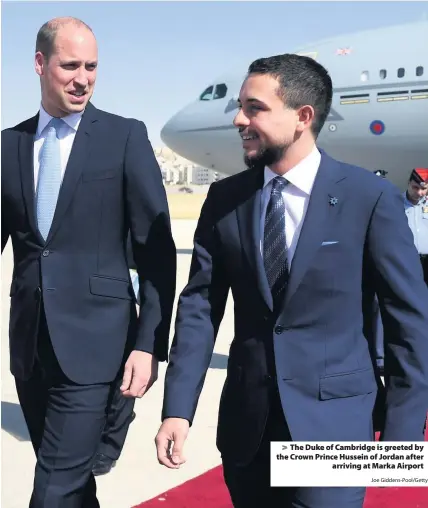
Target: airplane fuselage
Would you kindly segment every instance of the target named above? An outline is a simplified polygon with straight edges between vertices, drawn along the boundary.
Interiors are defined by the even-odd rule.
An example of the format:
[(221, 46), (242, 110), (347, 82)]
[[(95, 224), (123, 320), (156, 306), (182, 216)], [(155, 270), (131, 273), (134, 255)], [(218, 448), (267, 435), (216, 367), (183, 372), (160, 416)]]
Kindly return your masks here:
[[(428, 52), (428, 22), (412, 24), (338, 37), (294, 51), (314, 58), (328, 69), (333, 81), (334, 93), (331, 111), (317, 141), (317, 145), (338, 160), (361, 166), (372, 171), (382, 169), (388, 171), (388, 178), (400, 188), (405, 189), (411, 169), (428, 165)], [(245, 170), (241, 138), (232, 123), (237, 111), (236, 98), (245, 75), (244, 71), (219, 78), (212, 85), (220, 85), (228, 92), (222, 97), (215, 98), (214, 88), (211, 100), (197, 100), (182, 110), (167, 123), (162, 132), (162, 139), (175, 152), (199, 165), (230, 175)]]

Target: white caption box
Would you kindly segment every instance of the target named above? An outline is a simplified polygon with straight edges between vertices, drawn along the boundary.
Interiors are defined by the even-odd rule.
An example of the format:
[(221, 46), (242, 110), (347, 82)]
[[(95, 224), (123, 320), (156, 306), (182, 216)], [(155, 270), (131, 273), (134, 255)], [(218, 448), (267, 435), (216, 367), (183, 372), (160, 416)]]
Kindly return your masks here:
[(271, 442), (271, 486), (276, 487), (344, 487), (359, 486), (363, 487), (386, 486), (428, 487), (428, 443), (422, 442)]

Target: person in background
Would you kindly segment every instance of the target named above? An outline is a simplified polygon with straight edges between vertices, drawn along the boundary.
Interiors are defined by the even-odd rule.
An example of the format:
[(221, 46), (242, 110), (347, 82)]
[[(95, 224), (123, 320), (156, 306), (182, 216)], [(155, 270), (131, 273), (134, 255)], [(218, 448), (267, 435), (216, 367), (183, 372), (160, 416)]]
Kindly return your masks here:
[(415, 168), (410, 175), (407, 189), (404, 194), (404, 207), (409, 226), (413, 234), (415, 244), (419, 254), (423, 270), (425, 283), (428, 285), (428, 168)]
[[(30, 508), (99, 508), (92, 468), (105, 424), (108, 405), (117, 384), (125, 397), (142, 397), (158, 378), (158, 362), (167, 360), (176, 281), (176, 251), (171, 229), (169, 209), (160, 169), (143, 122), (99, 110), (90, 101), (94, 91), (98, 65), (98, 46), (92, 29), (82, 21), (68, 16), (47, 21), (37, 33), (34, 64), (41, 86), (41, 103), (37, 114), (17, 125), (1, 132), (1, 218), (2, 252), (10, 237), (14, 256), (9, 332), (11, 372), (15, 378), (17, 392), (37, 459)], [(138, 316), (126, 258), (126, 241), (129, 230), (139, 278), (142, 304)]]

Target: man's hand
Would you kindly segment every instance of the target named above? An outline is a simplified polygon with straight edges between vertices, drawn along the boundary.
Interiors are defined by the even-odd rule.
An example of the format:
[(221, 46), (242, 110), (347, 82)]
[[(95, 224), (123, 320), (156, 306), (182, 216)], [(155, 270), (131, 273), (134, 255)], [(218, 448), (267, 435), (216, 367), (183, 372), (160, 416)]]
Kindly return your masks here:
[(140, 398), (145, 394), (158, 378), (158, 360), (151, 354), (146, 352), (133, 350), (131, 353), (125, 365), (123, 380), (120, 390), (125, 397), (136, 397)]
[(185, 461), (183, 453), (183, 447), (189, 431), (189, 421), (182, 418), (168, 418), (163, 421), (155, 440), (157, 451), (157, 456), (159, 463), (169, 468), (178, 469)]

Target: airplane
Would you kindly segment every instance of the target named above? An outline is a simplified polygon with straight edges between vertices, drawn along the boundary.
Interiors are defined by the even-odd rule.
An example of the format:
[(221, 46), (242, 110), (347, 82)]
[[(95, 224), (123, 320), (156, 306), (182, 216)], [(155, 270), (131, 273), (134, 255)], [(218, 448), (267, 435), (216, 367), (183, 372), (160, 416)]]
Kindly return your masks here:
[[(428, 167), (428, 51), (428, 21), (424, 20), (418, 22), (338, 36), (299, 48), (292, 52), (311, 57), (326, 67), (332, 77), (334, 92), (331, 111), (317, 140), (317, 145), (338, 160), (361, 166), (374, 172), (380, 170), (387, 171), (387, 178), (402, 190), (406, 188), (411, 170), (417, 167)], [(246, 169), (243, 157), (242, 140), (232, 122), (238, 110), (237, 98), (250, 61), (242, 68), (214, 79), (202, 92), (200, 96), (175, 114), (161, 129), (161, 139), (172, 151), (198, 165), (226, 175), (232, 175)]]

